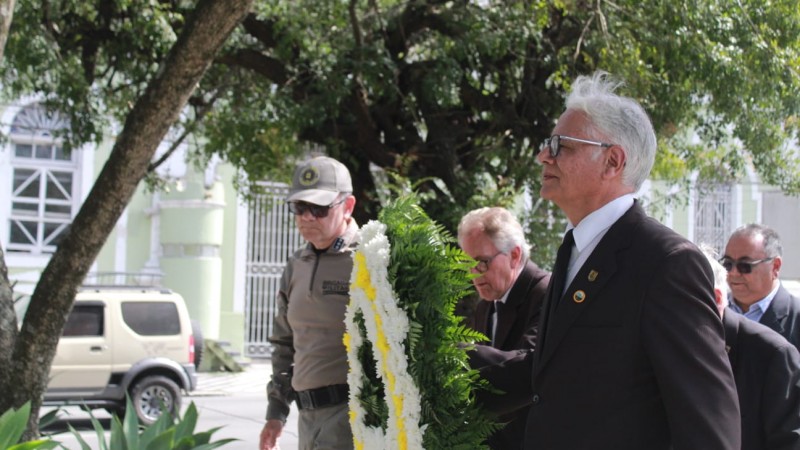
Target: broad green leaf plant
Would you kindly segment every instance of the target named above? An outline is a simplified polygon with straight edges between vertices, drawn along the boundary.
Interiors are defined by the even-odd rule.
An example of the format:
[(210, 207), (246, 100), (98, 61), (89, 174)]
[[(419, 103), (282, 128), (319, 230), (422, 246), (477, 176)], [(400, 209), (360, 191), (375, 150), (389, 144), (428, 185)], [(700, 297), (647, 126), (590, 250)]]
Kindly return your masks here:
[(28, 402), (18, 409), (11, 409), (3, 413), (0, 417), (0, 450), (22, 450), (45, 449), (52, 449), (58, 447), (59, 443), (55, 441), (43, 439), (24, 442), (19, 442), (25, 430), (30, 414), (30, 402)]
[[(98, 441), (98, 449), (93, 449), (80, 434), (79, 432), (70, 426), (71, 431), (78, 441), (81, 450), (210, 450), (221, 447), (236, 440), (229, 438), (211, 442), (212, 435), (220, 428), (195, 433), (198, 415), (196, 407), (192, 401), (182, 418), (163, 412), (154, 424), (141, 428), (136, 414), (126, 414), (122, 422), (116, 415), (112, 417), (110, 435), (106, 441), (106, 431), (97, 419), (90, 413), (90, 419)], [(11, 409), (0, 415), (0, 450), (45, 450), (65, 447), (58, 441), (50, 439), (42, 439), (20, 443), (18, 442), (24, 432), (30, 413), (30, 403), (28, 402), (17, 410)], [(128, 398), (126, 411), (133, 411), (133, 406)]]
[[(164, 411), (153, 424), (142, 429), (136, 415), (132, 413), (125, 415), (122, 422), (116, 415), (112, 417), (110, 436), (106, 442), (105, 430), (95, 417), (91, 415), (91, 422), (95, 431), (99, 445), (99, 450), (212, 450), (234, 441), (234, 439), (229, 438), (211, 442), (212, 435), (221, 428), (217, 427), (207, 431), (195, 433), (194, 429), (197, 423), (198, 414), (196, 407), (192, 401), (182, 418), (175, 417)], [(75, 429), (69, 427), (78, 440), (82, 450), (93, 450)], [(134, 411), (129, 397), (126, 402), (126, 411)]]

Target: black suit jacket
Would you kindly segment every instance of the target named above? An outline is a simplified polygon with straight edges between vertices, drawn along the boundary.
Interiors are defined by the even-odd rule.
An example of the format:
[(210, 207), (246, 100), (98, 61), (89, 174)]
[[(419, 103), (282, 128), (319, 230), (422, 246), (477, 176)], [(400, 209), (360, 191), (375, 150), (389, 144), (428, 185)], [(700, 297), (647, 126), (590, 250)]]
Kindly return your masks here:
[(609, 228), (559, 301), (557, 311), (552, 310), (548, 296), (543, 307), (536, 350), (532, 355), (533, 364), (519, 358), (481, 370), (491, 382), (512, 395), (478, 398), (495, 411), (518, 407), (520, 403), (531, 402), (524, 449), (573, 450), (591, 449), (640, 450), (739, 450), (741, 433), (738, 401), (733, 377), (725, 349), (722, 324), (714, 304), (711, 267), (697, 247), (648, 216), (637, 203)]
[[(493, 347), (502, 351), (527, 350), (535, 348), (536, 334), (542, 305), (549, 281), (550, 276), (549, 272), (545, 271), (529, 260), (512, 286), (505, 303), (497, 303), (499, 320), (497, 324)], [(470, 327), (484, 334), (488, 333), (487, 326), (491, 302), (482, 300), (477, 305), (469, 323)]]
[(789, 341), (796, 349), (800, 350), (800, 299), (792, 295), (781, 285), (778, 290), (769, 307), (759, 321), (762, 324), (775, 331)]
[[(480, 354), (485, 359), (498, 358), (503, 359), (532, 351), (535, 347), (536, 338), (541, 308), (550, 278), (549, 272), (545, 271), (532, 262), (528, 260), (510, 290), (504, 304), (497, 303), (498, 311), (498, 319), (493, 346), (478, 344), (471, 355)], [(506, 450), (521, 449), (524, 436), (527, 409), (523, 409), (501, 416), (498, 421), (506, 423), (504, 428), (493, 434), (487, 442), (490, 448), (496, 450)], [(490, 312), (490, 302), (481, 300), (477, 305), (473, 314), (468, 322), (469, 326), (483, 334), (487, 334), (488, 316)], [(473, 367), (478, 365), (472, 358)]]
[(729, 309), (723, 318), (729, 357), (736, 383), (741, 411), (742, 431), (742, 450), (794, 450), (800, 448), (800, 354), (797, 349), (776, 332)]

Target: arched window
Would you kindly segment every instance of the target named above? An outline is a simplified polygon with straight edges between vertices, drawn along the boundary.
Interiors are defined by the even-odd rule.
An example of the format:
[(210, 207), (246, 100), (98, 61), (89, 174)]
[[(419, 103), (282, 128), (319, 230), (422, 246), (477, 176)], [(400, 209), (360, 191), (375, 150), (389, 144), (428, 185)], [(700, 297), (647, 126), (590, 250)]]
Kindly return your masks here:
[(33, 254), (46, 254), (53, 253), (58, 243), (68, 229), (78, 206), (76, 202), (78, 166), (77, 155), (65, 153), (56, 132), (69, 128), (69, 122), (59, 114), (46, 111), (41, 105), (32, 104), (25, 107), (14, 117), (9, 134), (11, 149), (10, 159), (12, 168), (11, 207), (9, 228), (8, 253), (17, 252)]

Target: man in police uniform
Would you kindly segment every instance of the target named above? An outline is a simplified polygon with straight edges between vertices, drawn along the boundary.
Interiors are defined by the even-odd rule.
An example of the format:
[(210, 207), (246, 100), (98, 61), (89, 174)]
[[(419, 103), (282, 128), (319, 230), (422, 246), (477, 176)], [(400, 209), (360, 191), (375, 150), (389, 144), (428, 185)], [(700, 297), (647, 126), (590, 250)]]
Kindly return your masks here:
[(260, 438), (260, 450), (278, 449), (277, 441), (282, 432), (292, 400), (296, 400), (300, 413), (298, 425), (300, 450), (323, 449), (349, 450), (354, 446), (348, 418), (347, 357), (343, 342), (345, 310), (349, 299), (349, 283), (352, 267), (352, 259), (358, 227), (352, 216), (355, 203), (349, 171), (343, 164), (329, 157), (316, 157), (298, 166), (294, 174), (292, 187), (287, 202), (301, 234), (309, 243), (290, 258), (284, 270), (278, 294), (274, 330), (269, 340), (274, 347), (272, 355), (273, 380), (267, 385), (268, 403), (266, 419)]

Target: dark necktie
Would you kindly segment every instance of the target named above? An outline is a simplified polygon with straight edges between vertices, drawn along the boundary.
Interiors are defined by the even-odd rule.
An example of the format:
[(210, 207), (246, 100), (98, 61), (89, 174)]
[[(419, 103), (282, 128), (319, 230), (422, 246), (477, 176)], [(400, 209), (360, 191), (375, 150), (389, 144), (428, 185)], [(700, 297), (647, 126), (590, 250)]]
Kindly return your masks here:
[(490, 340), (490, 344), (493, 344), (494, 336), (493, 337), (494, 323), (494, 315), (496, 311), (496, 301), (492, 301), (488, 312), (487, 321), (486, 335)]
[(573, 231), (571, 228), (566, 234), (561, 245), (558, 250), (556, 261), (553, 272), (553, 283), (551, 293), (551, 307), (555, 310), (564, 290), (567, 278), (572, 247), (574, 242)]

